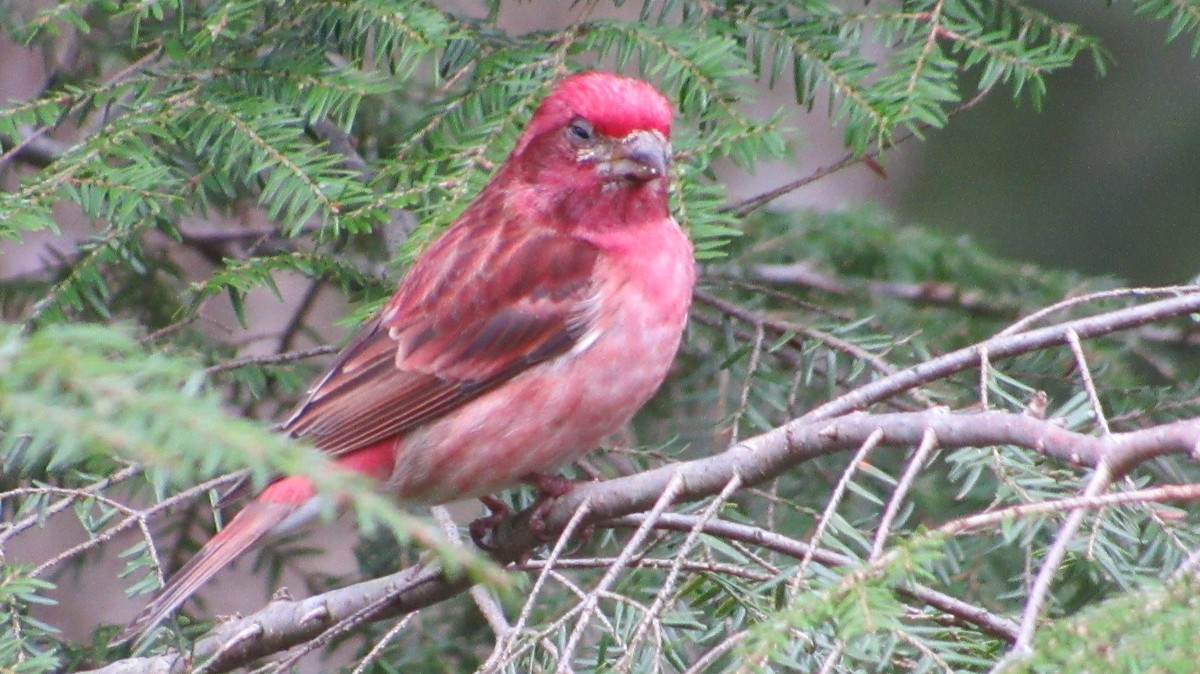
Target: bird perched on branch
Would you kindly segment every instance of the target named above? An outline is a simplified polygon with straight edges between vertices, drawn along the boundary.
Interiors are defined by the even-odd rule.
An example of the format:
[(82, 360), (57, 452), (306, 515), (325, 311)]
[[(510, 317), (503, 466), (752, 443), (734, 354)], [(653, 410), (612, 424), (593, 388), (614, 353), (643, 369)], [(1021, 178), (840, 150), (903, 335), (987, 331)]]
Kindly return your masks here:
[[(680, 343), (694, 283), (693, 247), (668, 210), (671, 106), (649, 83), (606, 73), (592, 72), (566, 77), (544, 98), (506, 161), (456, 221), (422, 253), (389, 302), (360, 330), (281, 428), (329, 453), (341, 468), (369, 475), (403, 503), (432, 504), (485, 495), (524, 481), (535, 483), (592, 448), (632, 417), (662, 383)], [(239, 554), (304, 513), (318, 495), (310, 479), (291, 475), (272, 482), (175, 575), (117, 639), (129, 639), (165, 618)]]

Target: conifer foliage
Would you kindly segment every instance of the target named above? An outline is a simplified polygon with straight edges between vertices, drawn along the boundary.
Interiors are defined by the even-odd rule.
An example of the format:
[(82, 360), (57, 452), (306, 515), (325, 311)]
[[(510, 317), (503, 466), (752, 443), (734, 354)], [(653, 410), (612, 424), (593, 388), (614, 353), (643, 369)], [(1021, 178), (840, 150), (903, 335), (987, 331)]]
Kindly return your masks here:
[[(516, 31), (504, 20), (510, 5), (396, 0), (67, 0), (0, 3), (7, 35), (54, 65), (40, 94), (0, 106), (0, 236), (5, 256), (41, 256), (35, 270), (0, 275), (0, 671), (288, 671), (298, 662), (355, 672), (936, 672), (1165, 671), (1200, 660), (1193, 633), (1200, 552), (1197, 286), (1146, 289), (998, 260), (967, 240), (944, 238), (869, 208), (835, 214), (771, 209), (774, 199), (821, 176), (761, 176), (761, 195), (733, 202), (714, 171), (729, 162), (749, 170), (801, 142), (787, 122), (800, 112), (826, 119), (844, 134), (847, 155), (832, 167), (884, 160), (893, 144), (934, 133), (986, 96), (1009, 96), (1036, 109), (1054, 72), (1088, 63), (1104, 72), (1103, 45), (1029, 3), (968, 0), (850, 3), (827, 0), (618, 2), (620, 20), (597, 1), (576, 3), (565, 26)], [(349, 325), (373, 312), (414, 257), (475, 195), (556, 77), (595, 66), (649, 79), (677, 104), (671, 206), (695, 243), (701, 276), (685, 346), (667, 385), (627, 431), (570, 472), (598, 479), (565, 495), (547, 515), (547, 545), (517, 515), (498, 526), (487, 555), (456, 543), (456, 532), (330, 471), (320, 453), (271, 432), (268, 422), (297, 398), (337, 344), (312, 309), (318, 296), (341, 298)], [(282, 472), (312, 475), (325, 490), (347, 492), (361, 533), (355, 570), (316, 578), (253, 615), (217, 624), (201, 603), (136, 646), (107, 647), (119, 616), (96, 615), (89, 639), (64, 635), (53, 602), (97, 582), (122, 583), (131, 595), (151, 593), (220, 519), (221, 496), (247, 478), (255, 486)], [(1194, 0), (1141, 0), (1136, 9), (1200, 51), (1200, 5)], [(84, 539), (32, 560), (21, 545), (43, 526), (83, 530)], [(314, 544), (300, 536), (262, 550), (263, 573), (276, 577)], [(273, 291), (283, 318), (263, 337), (249, 300)], [(759, 91), (788, 89), (793, 105), (765, 117), (752, 108)], [(103, 554), (121, 554), (125, 572), (100, 581), (88, 569)], [(63, 227), (65, 244), (49, 255), (36, 247)], [(505, 494), (519, 512), (531, 495)], [(87, 231), (64, 227), (77, 213)]]

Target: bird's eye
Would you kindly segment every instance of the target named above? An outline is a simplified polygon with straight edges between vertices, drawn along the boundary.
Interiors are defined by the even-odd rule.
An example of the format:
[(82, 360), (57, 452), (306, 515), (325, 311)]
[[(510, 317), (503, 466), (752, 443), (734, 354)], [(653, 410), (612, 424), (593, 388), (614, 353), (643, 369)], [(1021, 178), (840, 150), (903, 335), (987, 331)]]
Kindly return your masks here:
[(574, 140), (588, 142), (593, 140), (595, 135), (592, 125), (583, 119), (577, 118), (570, 123), (568, 130), (570, 135)]

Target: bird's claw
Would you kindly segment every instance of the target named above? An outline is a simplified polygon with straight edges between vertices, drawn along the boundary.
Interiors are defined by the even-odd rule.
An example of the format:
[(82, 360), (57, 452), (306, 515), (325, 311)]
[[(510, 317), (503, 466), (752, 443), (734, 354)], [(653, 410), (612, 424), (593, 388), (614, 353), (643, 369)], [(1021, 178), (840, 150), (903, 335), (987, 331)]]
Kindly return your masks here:
[(538, 540), (544, 543), (549, 543), (554, 541), (556, 537), (547, 535), (545, 518), (557, 499), (571, 491), (575, 487), (576, 482), (556, 475), (533, 474), (523, 480), (537, 489), (539, 496), (529, 511), (528, 526), (531, 532)]
[(501, 522), (513, 513), (512, 509), (500, 499), (491, 495), (485, 495), (479, 499), (488, 509), (490, 514), (476, 519), (469, 524), (468, 530), (472, 540), (479, 549), (491, 552), (497, 549), (487, 540)]
[[(557, 499), (571, 491), (575, 485), (575, 481), (555, 475), (531, 474), (522, 480), (538, 490), (538, 496), (528, 512), (527, 525), (534, 537), (544, 544), (552, 542), (557, 538), (546, 533), (547, 526), (545, 519)], [(497, 548), (488, 540), (501, 522), (513, 514), (512, 509), (497, 497), (489, 495), (479, 498), (488, 509), (490, 514), (472, 521), (468, 527), (471, 538), (478, 547), (491, 553)]]

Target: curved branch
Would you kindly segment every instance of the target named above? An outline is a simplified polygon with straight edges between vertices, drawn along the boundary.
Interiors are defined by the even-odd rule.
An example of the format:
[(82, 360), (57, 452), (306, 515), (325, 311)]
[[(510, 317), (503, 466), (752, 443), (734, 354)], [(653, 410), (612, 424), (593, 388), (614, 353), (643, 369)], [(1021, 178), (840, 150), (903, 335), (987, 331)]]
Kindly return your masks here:
[(1080, 339), (1089, 339), (1200, 311), (1200, 291), (1169, 299), (1066, 322), (1056, 325), (1014, 334), (997, 336), (976, 344), (927, 361), (849, 392), (805, 414), (800, 420), (809, 421), (837, 416), (862, 409), (915, 387), (977, 366), (980, 361), (980, 353), (985, 351), (992, 362), (1055, 346), (1066, 345), (1069, 333), (1074, 330)]
[[(809, 557), (826, 566), (846, 566), (862, 561), (830, 549), (816, 547), (769, 530), (725, 520), (715, 520), (703, 524), (704, 533), (722, 538), (756, 545), (798, 559)], [(992, 635), (1010, 642), (1016, 639), (1019, 626), (1016, 622), (959, 599), (919, 584), (895, 588), (901, 593), (951, 615), (965, 623), (969, 623)], [(662, 515), (654, 525), (656, 529), (686, 532), (694, 528), (698, 518), (691, 515), (670, 513)], [(613, 519), (602, 526), (620, 527), (637, 526), (645, 516), (638, 514)]]
[[(1130, 468), (1153, 457), (1174, 454), (1193, 455), (1200, 444), (1200, 419), (1182, 421), (1142, 430), (1099, 437), (1069, 431), (1048, 420), (1006, 412), (962, 414), (928, 411), (879, 415), (857, 414), (826, 421), (798, 421), (741, 443), (716, 456), (665, 466), (632, 476), (580, 485), (558, 499), (545, 516), (544, 535), (558, 534), (581, 504), (588, 503), (587, 522), (600, 522), (646, 510), (664, 495), (667, 483), (677, 482), (676, 503), (718, 494), (736, 474), (748, 485), (764, 482), (808, 460), (824, 455), (858, 449), (868, 437), (881, 432), (878, 448), (907, 448), (920, 443), (928, 429), (935, 434), (943, 450), (999, 445), (1018, 446), (1073, 465), (1094, 466), (1103, 461), (1114, 467)], [(383, 578), (363, 582), (300, 601), (276, 601), (251, 616), (221, 625), (197, 644), (193, 656), (210, 673), (228, 671), (260, 657), (302, 644), (347, 619), (379, 620), (402, 615), (444, 600), (469, 588), (472, 582), (465, 577), (447, 578), (435, 569), (417, 567)], [(491, 542), (495, 559), (510, 564), (541, 544), (528, 525), (529, 510), (500, 523)], [(186, 664), (182, 655), (173, 652), (155, 657), (128, 659), (98, 670), (94, 674), (179, 672)], [(936, 597), (917, 594), (924, 602)]]
[[(942, 450), (1001, 445), (1014, 445), (1071, 465), (1095, 467), (1104, 463), (1115, 479), (1151, 458), (1174, 454), (1200, 458), (1200, 419), (1175, 422), (1147, 429), (1098, 437), (1067, 430), (1050, 420), (1006, 412), (950, 414), (943, 411), (885, 414), (846, 414), (917, 386), (978, 365), (981, 349), (993, 361), (1064, 344), (1071, 331), (1087, 339), (1200, 310), (1200, 292), (1023, 333), (997, 337), (887, 376), (838, 398), (779, 428), (746, 440), (715, 456), (660, 467), (632, 476), (580, 485), (557, 500), (545, 514), (542, 536), (560, 534), (580, 506), (588, 507), (584, 523), (600, 522), (646, 510), (662, 497), (671, 483), (675, 503), (716, 495), (736, 477), (745, 487), (763, 483), (815, 457), (858, 449), (872, 435), (880, 434), (879, 448), (907, 448), (918, 445), (927, 432), (934, 433)], [(251, 616), (222, 625), (197, 644), (192, 656), (211, 673), (228, 671), (260, 657), (298, 645), (349, 619), (378, 620), (404, 614), (443, 600), (471, 587), (466, 577), (447, 578), (434, 569), (415, 568), (299, 601), (277, 601)], [(529, 525), (529, 510), (511, 517), (497, 527), (490, 542), (493, 557), (504, 564), (516, 561), (541, 544)], [(185, 656), (171, 652), (156, 657), (127, 659), (95, 671), (107, 674), (180, 671), (187, 663)]]

